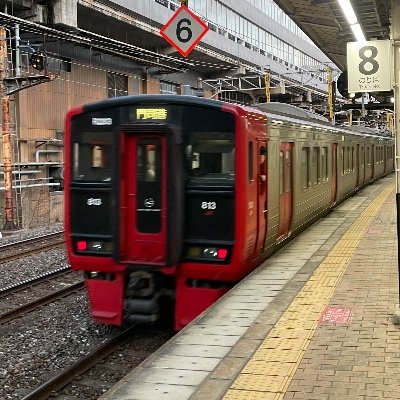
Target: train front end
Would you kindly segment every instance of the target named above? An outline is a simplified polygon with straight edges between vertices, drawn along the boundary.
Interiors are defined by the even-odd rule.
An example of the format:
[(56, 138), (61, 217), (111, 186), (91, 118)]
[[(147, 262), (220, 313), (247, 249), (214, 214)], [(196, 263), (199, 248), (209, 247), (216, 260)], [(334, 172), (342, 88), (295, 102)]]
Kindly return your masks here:
[(153, 322), (161, 318), (171, 304), (175, 309), (175, 329), (180, 329), (225, 292), (238, 275), (234, 249), (235, 231), (235, 143), (236, 118), (232, 112), (224, 112), (219, 102), (180, 96), (156, 96), (146, 95), (104, 101), (70, 111), (66, 119), (65, 225), (68, 254), (72, 268), (84, 271), (92, 316), (99, 323), (119, 325), (125, 321), (140, 322)]

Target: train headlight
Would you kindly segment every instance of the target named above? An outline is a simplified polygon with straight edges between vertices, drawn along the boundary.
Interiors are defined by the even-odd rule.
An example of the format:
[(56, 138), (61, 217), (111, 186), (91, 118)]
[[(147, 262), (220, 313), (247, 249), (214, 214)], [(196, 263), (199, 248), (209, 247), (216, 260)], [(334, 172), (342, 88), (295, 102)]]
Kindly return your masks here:
[(204, 260), (222, 262), (227, 261), (229, 254), (229, 250), (226, 248), (212, 247), (208, 247), (192, 246), (187, 248), (186, 253), (186, 258), (201, 261), (206, 261)]
[(216, 258), (218, 253), (218, 249), (216, 248), (204, 248), (202, 254), (203, 257), (208, 258)]
[(222, 248), (212, 247), (210, 248), (204, 248), (203, 251), (203, 257), (206, 258), (210, 258), (220, 260), (224, 260), (227, 258), (228, 254), (228, 250), (226, 248)]
[(113, 245), (111, 242), (103, 241), (95, 241), (77, 240), (75, 245), (76, 247), (76, 251), (79, 253), (89, 253), (94, 254), (92, 253), (103, 254), (111, 254), (113, 249)]

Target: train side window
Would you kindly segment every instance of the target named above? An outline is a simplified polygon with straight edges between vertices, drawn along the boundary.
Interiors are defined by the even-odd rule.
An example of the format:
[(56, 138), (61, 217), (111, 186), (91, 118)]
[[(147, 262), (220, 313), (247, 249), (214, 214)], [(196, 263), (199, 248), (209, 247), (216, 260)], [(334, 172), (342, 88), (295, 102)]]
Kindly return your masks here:
[(265, 147), (263, 145), (260, 149), (260, 158), (259, 169), (260, 183), (265, 182), (266, 182), (267, 178), (267, 171), (266, 164), (267, 151)]
[(318, 147), (314, 147), (313, 149), (312, 158), (312, 162), (313, 180), (313, 184), (316, 185), (320, 182), (320, 175), (321, 177), (320, 170), (320, 150)]
[(344, 175), (345, 173), (345, 150), (342, 146), (340, 153), (341, 157), (341, 174)]
[(253, 165), (254, 153), (253, 144), (254, 143), (250, 142), (248, 144), (248, 178), (249, 182), (252, 182), (254, 180), (253, 169)]
[(353, 171), (354, 173), (355, 169), (354, 156), (354, 147), (352, 147), (351, 150), (351, 171)]
[(322, 147), (321, 152), (321, 173), (322, 181), (325, 182), (328, 180), (328, 160), (327, 155), (328, 151), (327, 147)]
[(291, 180), (292, 176), (291, 171), (292, 166), (291, 165), (291, 151), (287, 150), (285, 154), (285, 169), (286, 167), (285, 174), (285, 191), (286, 193), (291, 192), (291, 186), (292, 188)]
[(284, 162), (283, 151), (280, 151), (279, 158), (279, 192), (281, 196), (283, 192), (283, 182), (284, 166)]
[(367, 147), (366, 152), (366, 165), (369, 166), (370, 166), (370, 147)]
[(364, 166), (364, 148), (362, 145), (361, 150), (360, 158), (361, 162), (360, 162), (361, 164), (361, 168), (365, 167)]
[(303, 189), (305, 189), (309, 188), (310, 184), (310, 173), (309, 162), (310, 148), (308, 147), (304, 147), (302, 148), (301, 161), (301, 169), (302, 183)]

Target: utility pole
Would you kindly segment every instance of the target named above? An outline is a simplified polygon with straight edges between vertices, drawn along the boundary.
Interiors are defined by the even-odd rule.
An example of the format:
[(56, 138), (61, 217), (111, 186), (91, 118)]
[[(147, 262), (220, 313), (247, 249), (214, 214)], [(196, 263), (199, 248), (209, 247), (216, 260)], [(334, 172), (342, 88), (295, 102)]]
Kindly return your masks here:
[(332, 74), (332, 70), (328, 65), (326, 68), (328, 87), (328, 105), (329, 119), (332, 124), (334, 124), (335, 123), (334, 118), (334, 94), (333, 89), (334, 91), (333, 84)]
[(0, 27), (0, 90), (1, 98), (2, 120), (2, 139), (4, 179), (5, 188), (4, 203), (4, 211), (5, 209), (4, 218), (5, 222), (3, 228), (5, 231), (16, 229), (13, 216), (13, 206), (12, 183), (12, 154), (10, 130), (9, 101), (7, 93), (7, 88), (5, 84), (5, 79), (7, 76), (7, 51), (6, 30), (4, 27)]
[(270, 93), (271, 95), (270, 86), (270, 74), (269, 72), (265, 72), (264, 74), (265, 92), (266, 98), (266, 102), (269, 103), (270, 101)]

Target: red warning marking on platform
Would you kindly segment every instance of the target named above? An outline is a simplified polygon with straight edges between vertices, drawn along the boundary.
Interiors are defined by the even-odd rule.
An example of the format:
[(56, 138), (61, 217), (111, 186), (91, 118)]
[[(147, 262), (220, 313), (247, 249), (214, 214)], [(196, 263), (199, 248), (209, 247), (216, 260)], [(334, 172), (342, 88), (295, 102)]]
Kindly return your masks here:
[(319, 322), (321, 324), (325, 322), (329, 322), (335, 324), (350, 324), (352, 319), (353, 313), (353, 309), (346, 307), (339, 307), (327, 306), (324, 311), (321, 315)]
[(384, 228), (378, 227), (372, 227), (374, 226), (370, 227), (369, 228), (367, 232), (369, 234), (379, 234), (384, 232)]

